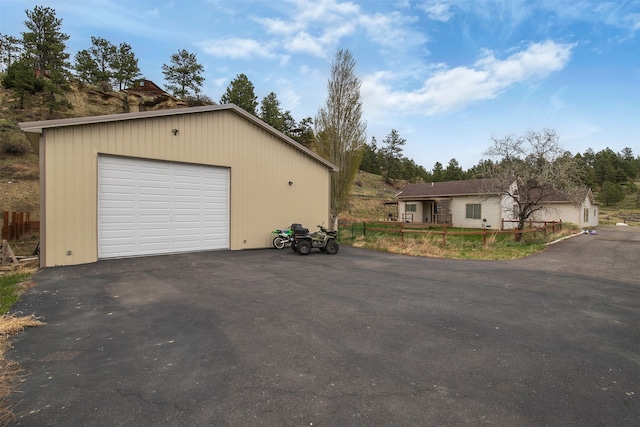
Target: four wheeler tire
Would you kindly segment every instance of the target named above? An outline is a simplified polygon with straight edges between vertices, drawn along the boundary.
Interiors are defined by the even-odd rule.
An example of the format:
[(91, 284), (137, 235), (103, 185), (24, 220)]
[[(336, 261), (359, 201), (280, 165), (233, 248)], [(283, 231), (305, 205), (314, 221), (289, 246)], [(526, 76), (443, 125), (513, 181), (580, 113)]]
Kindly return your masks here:
[(301, 255), (307, 255), (311, 252), (312, 245), (311, 241), (307, 240), (302, 240), (297, 242), (297, 252)]
[(339, 249), (339, 245), (336, 240), (332, 239), (330, 239), (327, 243), (325, 247), (326, 253), (330, 254), (332, 255), (337, 253)]
[(291, 249), (295, 252), (297, 252), (297, 243), (294, 239), (291, 244)]
[(277, 249), (283, 249), (285, 246), (285, 242), (282, 237), (278, 236), (273, 239), (273, 246)]

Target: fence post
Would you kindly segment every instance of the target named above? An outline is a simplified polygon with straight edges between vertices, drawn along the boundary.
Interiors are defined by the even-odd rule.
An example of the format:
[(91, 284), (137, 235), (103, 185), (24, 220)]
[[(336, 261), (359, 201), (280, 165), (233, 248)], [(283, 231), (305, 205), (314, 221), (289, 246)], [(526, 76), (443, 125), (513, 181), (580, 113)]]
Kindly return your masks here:
[(483, 242), (483, 246), (486, 246), (486, 240), (487, 230), (485, 227), (483, 230), (483, 234), (482, 238)]
[(9, 231), (9, 212), (7, 211), (3, 211), (3, 220), (2, 235), (2, 239), (9, 239), (8, 233)]
[(443, 246), (447, 245), (446, 244), (446, 238), (447, 230), (446, 225), (443, 229)]

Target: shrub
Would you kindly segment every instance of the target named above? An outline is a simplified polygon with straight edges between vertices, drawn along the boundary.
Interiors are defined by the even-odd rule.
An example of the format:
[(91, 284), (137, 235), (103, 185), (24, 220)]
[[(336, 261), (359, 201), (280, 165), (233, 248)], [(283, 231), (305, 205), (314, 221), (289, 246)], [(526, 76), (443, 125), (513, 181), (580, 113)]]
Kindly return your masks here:
[(22, 156), (32, 152), (32, 148), (22, 133), (16, 130), (4, 128), (0, 130), (0, 154), (15, 156)]

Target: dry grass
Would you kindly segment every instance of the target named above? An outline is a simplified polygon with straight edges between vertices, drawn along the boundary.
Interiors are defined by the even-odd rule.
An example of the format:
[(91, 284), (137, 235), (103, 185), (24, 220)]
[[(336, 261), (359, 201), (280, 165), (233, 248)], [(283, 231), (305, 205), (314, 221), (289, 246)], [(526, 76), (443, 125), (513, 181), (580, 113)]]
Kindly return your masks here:
[(526, 235), (523, 242), (514, 242), (512, 235), (505, 235), (499, 236), (495, 234), (488, 235), (485, 246), (476, 238), (457, 236), (447, 236), (447, 243), (443, 244), (442, 236), (437, 234), (429, 234), (402, 238), (396, 235), (382, 234), (367, 237), (359, 236), (351, 243), (355, 247), (366, 248), (386, 252), (412, 256), (455, 259), (496, 260), (509, 260), (523, 258), (542, 251), (546, 243), (578, 232), (577, 228), (568, 226), (563, 231), (543, 236), (540, 232), (536, 238), (531, 235)]
[[(0, 425), (3, 426), (15, 421), (15, 417), (14, 412), (16, 403), (12, 398), (16, 388), (19, 383), (22, 376), (22, 370), (18, 363), (6, 358), (6, 353), (11, 347), (10, 338), (14, 335), (26, 329), (24, 328), (45, 325), (41, 320), (33, 315), (23, 316), (5, 314), (0, 316)], [(19, 294), (32, 285), (30, 281), (26, 281), (18, 284)], [(29, 274), (29, 277), (34, 271), (21, 266), (21, 271)]]
[(0, 425), (7, 425), (15, 420), (14, 410), (17, 403), (11, 398), (20, 380), (23, 371), (17, 362), (6, 359), (5, 354), (11, 348), (10, 337), (22, 331), (27, 327), (32, 327), (44, 325), (44, 323), (33, 315), (16, 317), (15, 315), (2, 315), (0, 318)]

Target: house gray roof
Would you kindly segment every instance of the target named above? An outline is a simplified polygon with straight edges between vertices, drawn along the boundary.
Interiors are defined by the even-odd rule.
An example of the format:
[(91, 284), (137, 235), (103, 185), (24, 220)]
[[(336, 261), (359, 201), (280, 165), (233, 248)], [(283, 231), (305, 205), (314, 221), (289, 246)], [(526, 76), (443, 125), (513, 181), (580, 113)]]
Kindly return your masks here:
[(489, 186), (490, 179), (474, 179), (467, 180), (425, 183), (409, 184), (403, 187), (397, 197), (400, 199), (421, 198), (431, 198), (457, 196), (476, 195), (484, 194)]
[[(493, 189), (491, 183), (491, 179), (474, 179), (470, 180), (451, 181), (441, 182), (410, 184), (403, 187), (401, 191), (397, 196), (398, 199), (421, 199), (442, 198), (456, 196), (475, 196), (490, 193), (499, 194), (497, 190)], [(588, 188), (580, 188), (575, 191), (574, 197), (569, 197), (568, 195), (556, 190), (547, 192), (544, 198), (546, 203), (565, 203), (574, 200), (584, 200), (587, 196), (593, 204), (594, 202), (593, 195)]]
[(329, 168), (333, 171), (339, 171), (338, 167), (279, 131), (269, 125), (257, 117), (247, 112), (234, 104), (225, 104), (221, 105), (212, 105), (140, 112), (71, 118), (19, 123), (20, 128), (30, 137), (35, 139), (47, 129), (53, 128), (111, 122), (149, 118), (155, 117), (174, 116), (201, 113), (215, 111), (230, 111), (242, 117), (289, 144), (298, 150), (315, 159)]

